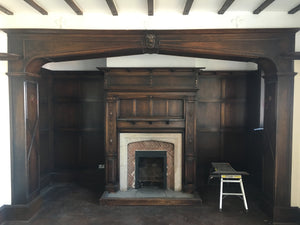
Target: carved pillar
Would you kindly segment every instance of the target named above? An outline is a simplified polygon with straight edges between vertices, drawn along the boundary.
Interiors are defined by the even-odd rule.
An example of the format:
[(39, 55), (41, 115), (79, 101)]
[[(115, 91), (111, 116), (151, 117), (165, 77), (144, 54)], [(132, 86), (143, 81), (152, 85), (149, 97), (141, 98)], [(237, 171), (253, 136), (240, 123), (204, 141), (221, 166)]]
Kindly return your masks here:
[(116, 121), (117, 117), (117, 98), (113, 96), (107, 96), (106, 100), (105, 123), (105, 146), (106, 180), (106, 190), (110, 192), (113, 192), (118, 190), (118, 149), (117, 142), (118, 144), (117, 135)]
[[(277, 72), (278, 82), (277, 81), (276, 106), (276, 134), (275, 157), (275, 164), (274, 197), (274, 221), (287, 221), (289, 213), (291, 212), (290, 204), (291, 188), (291, 181), (292, 149), (292, 136), (293, 106), (294, 77), (295, 73), (292, 71), (286, 71), (282, 72)], [(279, 184), (285, 184), (283, 185), (277, 185)]]
[(184, 185), (183, 187), (185, 192), (187, 192), (191, 193), (195, 191), (196, 187), (196, 168), (197, 164), (196, 143), (196, 119), (195, 115), (196, 105), (195, 97), (194, 96), (190, 96), (186, 98), (185, 103), (185, 115), (186, 119), (185, 132), (185, 139), (184, 166)]
[(40, 186), (40, 167), (39, 144), (39, 102), (38, 83), (36, 78), (38, 75), (22, 73), (8, 73), (9, 77), (10, 99), (11, 134), (12, 146), (11, 144), (12, 160), (12, 204), (25, 204), (32, 200), (39, 192)]

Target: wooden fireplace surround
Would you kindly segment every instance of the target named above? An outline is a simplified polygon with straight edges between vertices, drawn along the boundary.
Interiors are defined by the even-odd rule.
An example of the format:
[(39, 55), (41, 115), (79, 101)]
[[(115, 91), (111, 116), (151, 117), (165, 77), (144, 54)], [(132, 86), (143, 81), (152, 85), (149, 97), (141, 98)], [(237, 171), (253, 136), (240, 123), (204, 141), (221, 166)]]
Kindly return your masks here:
[[(148, 53), (158, 53), (162, 54), (242, 61), (256, 62), (265, 73), (265, 103), (264, 144), (264, 170), (268, 176), (263, 178), (267, 184), (263, 187), (265, 192), (271, 196), (268, 207), (275, 221), (282, 221), (290, 214), (291, 178), (291, 166), (293, 86), (294, 78), (293, 57), (288, 57), (294, 54), (295, 34), (299, 29), (272, 29), (200, 30), (131, 30), (127, 31), (109, 30), (43, 30), (21, 29), (8, 29), (4, 30), (8, 35), (8, 53), (18, 55), (10, 60), (8, 66), (8, 71), (10, 91), (10, 103), (12, 167), (12, 204), (26, 204), (38, 195), (40, 189), (39, 160), (39, 145), (38, 126), (39, 122), (38, 103), (38, 85), (41, 66), (48, 62), (139, 54)], [(117, 172), (113, 169), (108, 176), (108, 187), (114, 187)], [(109, 167), (115, 168), (113, 152), (107, 157)], [(118, 99), (108, 96), (108, 107), (113, 107)], [(111, 149), (116, 148), (114, 140)]]
[(195, 95), (198, 88), (198, 75), (201, 69), (167, 68), (127, 68), (113, 69), (106, 68), (101, 70), (104, 75), (104, 88), (107, 92), (106, 100), (105, 119), (105, 138), (106, 168), (106, 190), (112, 192), (119, 190), (118, 159), (119, 152), (118, 135), (121, 132), (143, 133), (148, 132), (183, 133), (184, 137), (183, 146), (183, 162), (184, 167), (183, 184), (183, 190), (187, 192), (194, 192), (196, 188), (196, 157), (196, 116)]

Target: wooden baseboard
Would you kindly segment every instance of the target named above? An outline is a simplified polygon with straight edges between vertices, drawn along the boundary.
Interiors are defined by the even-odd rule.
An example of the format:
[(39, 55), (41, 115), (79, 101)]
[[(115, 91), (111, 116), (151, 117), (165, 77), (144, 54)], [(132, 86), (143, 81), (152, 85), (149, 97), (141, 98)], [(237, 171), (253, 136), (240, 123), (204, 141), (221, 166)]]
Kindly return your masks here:
[(7, 212), (6, 205), (2, 205), (4, 206), (0, 207), (0, 224), (1, 224), (7, 220), (6, 217), (7, 219), (6, 214), (6, 210)]
[(16, 220), (26, 221), (28, 220), (34, 215), (38, 212), (42, 205), (42, 201), (43, 203), (41, 196), (39, 196), (34, 199), (34, 200), (27, 204), (23, 205), (5, 205), (0, 208), (0, 223), (7, 221)]
[(299, 224), (300, 218), (299, 213), (300, 215), (300, 211), (298, 207), (276, 207), (274, 208), (273, 219), (273, 223), (274, 225), (293, 224)]

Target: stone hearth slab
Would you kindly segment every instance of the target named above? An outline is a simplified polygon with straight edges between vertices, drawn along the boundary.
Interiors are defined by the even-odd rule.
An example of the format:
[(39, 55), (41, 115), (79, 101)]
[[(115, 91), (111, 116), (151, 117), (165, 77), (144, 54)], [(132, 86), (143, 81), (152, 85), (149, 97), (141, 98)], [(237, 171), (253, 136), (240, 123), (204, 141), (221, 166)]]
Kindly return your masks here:
[(198, 205), (202, 203), (201, 198), (196, 194), (192, 194), (175, 191), (171, 190), (167, 190), (156, 188), (150, 188), (144, 187), (146, 188), (135, 189), (131, 189), (127, 191), (120, 191), (113, 193), (104, 192), (100, 200), (100, 205)]

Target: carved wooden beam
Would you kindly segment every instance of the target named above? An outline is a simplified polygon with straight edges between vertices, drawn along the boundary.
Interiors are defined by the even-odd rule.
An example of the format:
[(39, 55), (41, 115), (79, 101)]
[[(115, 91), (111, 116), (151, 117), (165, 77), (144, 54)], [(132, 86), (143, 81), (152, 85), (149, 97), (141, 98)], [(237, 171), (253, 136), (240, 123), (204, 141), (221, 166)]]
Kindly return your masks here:
[(265, 0), (258, 8), (253, 11), (253, 14), (259, 14), (261, 12), (272, 3), (276, 0)]
[(187, 0), (184, 8), (183, 15), (188, 15), (192, 6), (192, 5), (194, 1), (195, 0)]
[(292, 52), (294, 53), (289, 53), (289, 54), (282, 56), (289, 59), (300, 60), (300, 52)]
[(154, 14), (154, 0), (147, 0), (148, 4), (148, 16), (153, 16)]
[(0, 11), (8, 15), (13, 15), (14, 13), (9, 10), (5, 7), (1, 5), (0, 6)]
[(76, 4), (73, 0), (65, 0), (65, 1), (72, 9), (77, 15), (83, 15), (83, 12), (82, 11)]
[(5, 61), (13, 61), (18, 60), (22, 57), (20, 55), (9, 53), (0, 53), (0, 60)]
[(222, 7), (218, 12), (218, 14), (224, 14), (234, 1), (235, 0), (226, 0)]
[(113, 16), (117, 16), (118, 14), (115, 4), (113, 0), (106, 0), (107, 4), (110, 9)]
[(31, 0), (23, 0), (30, 5), (32, 7), (43, 15), (48, 15), (48, 12), (36, 3), (35, 1)]
[(288, 14), (294, 14), (300, 10), (300, 4), (298, 5), (290, 10), (289, 12), (288, 10)]

